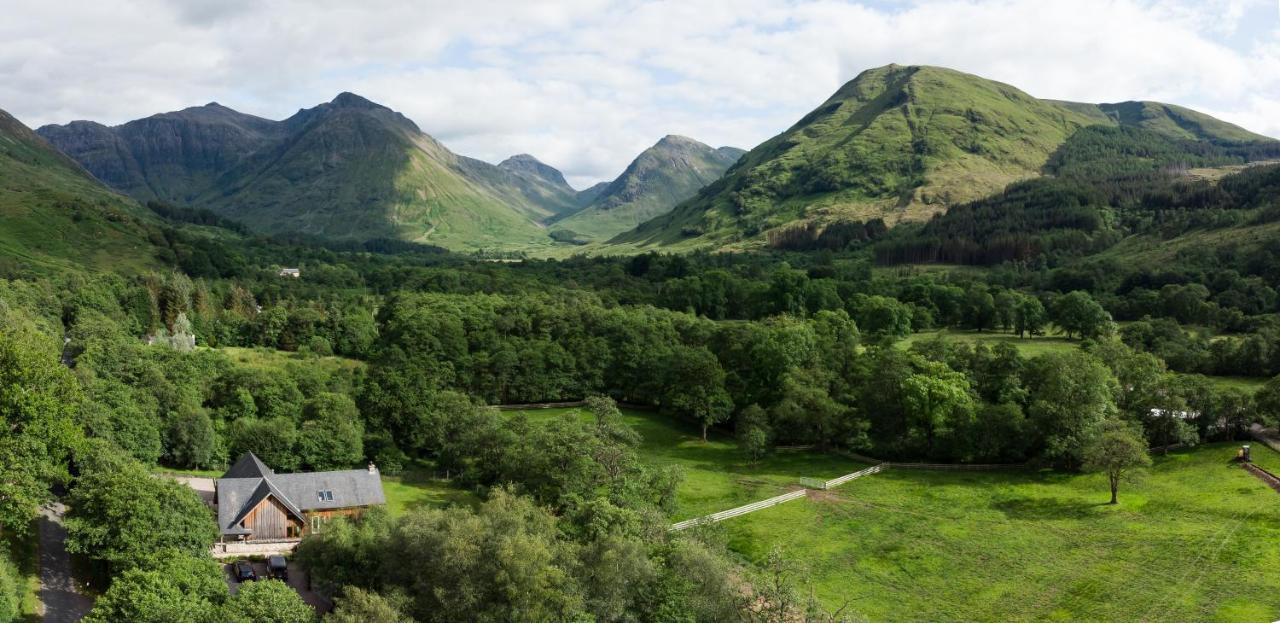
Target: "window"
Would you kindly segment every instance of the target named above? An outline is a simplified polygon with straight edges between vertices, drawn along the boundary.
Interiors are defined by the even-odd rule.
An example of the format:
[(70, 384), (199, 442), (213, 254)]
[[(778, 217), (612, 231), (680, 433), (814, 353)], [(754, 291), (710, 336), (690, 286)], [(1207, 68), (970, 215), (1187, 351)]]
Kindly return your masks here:
[(319, 532), (321, 524), (321, 517), (317, 516), (313, 516), (311, 519), (311, 524), (312, 532)]
[(333, 494), (331, 490), (317, 490), (317, 497), (318, 501), (333, 501)]

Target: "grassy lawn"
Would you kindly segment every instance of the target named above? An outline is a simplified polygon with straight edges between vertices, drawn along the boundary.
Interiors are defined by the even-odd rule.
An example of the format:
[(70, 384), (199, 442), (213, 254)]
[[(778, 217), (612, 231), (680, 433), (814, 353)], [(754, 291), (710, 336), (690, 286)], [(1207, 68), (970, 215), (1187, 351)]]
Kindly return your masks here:
[(446, 481), (435, 478), (428, 469), (411, 468), (395, 476), (384, 475), (382, 479), (384, 492), (387, 500), (387, 508), (390, 516), (397, 517), (413, 509), (443, 507), (457, 504), (474, 505), (480, 501), (473, 493), (456, 487)]
[[(890, 471), (850, 483), (826, 496), (779, 506), (724, 522), (732, 548), (750, 561), (761, 561), (775, 543), (808, 566), (817, 596), (832, 609), (842, 605), (875, 621), (1273, 621), (1280, 613), (1280, 496), (1230, 461), (1238, 444), (1220, 443), (1158, 457), (1154, 468), (1137, 483), (1122, 486), (1119, 506), (1109, 506), (1104, 476), (1043, 473), (971, 473)], [(1280, 464), (1280, 455), (1265, 458)]]
[(1079, 348), (1080, 342), (1054, 336), (1042, 336), (1031, 338), (1020, 338), (1013, 334), (994, 331), (981, 332), (945, 330), (912, 333), (897, 344), (902, 348), (908, 348), (913, 344), (939, 338), (951, 342), (960, 342), (983, 343), (993, 347), (1000, 343), (1007, 343), (1015, 346), (1024, 357), (1033, 357), (1045, 354), (1074, 350)]
[[(828, 479), (865, 468), (866, 464), (836, 456), (807, 452), (777, 452), (754, 466), (749, 465), (730, 437), (713, 431), (707, 443), (701, 440), (699, 431), (695, 426), (655, 412), (623, 409), (625, 422), (642, 436), (641, 454), (645, 461), (661, 465), (680, 465), (684, 476), (677, 492), (679, 507), (673, 519), (680, 520), (724, 510), (786, 492), (803, 476)], [(532, 420), (543, 421), (567, 415), (588, 419), (593, 416), (583, 410), (570, 408), (520, 411)]]
[(1207, 376), (1208, 379), (1221, 389), (1239, 389), (1251, 393), (1255, 392), (1259, 389), (1267, 382), (1268, 378), (1264, 377), (1244, 377), (1222, 376)]

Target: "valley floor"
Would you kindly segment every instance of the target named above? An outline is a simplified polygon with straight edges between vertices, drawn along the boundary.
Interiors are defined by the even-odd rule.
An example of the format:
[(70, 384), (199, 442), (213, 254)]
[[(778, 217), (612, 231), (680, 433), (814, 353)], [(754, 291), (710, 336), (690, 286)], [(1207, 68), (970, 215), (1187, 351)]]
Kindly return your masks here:
[[(1097, 474), (920, 472), (893, 470), (846, 484), (824, 500), (783, 505), (725, 522), (732, 549), (753, 562), (761, 562), (775, 544), (807, 565), (817, 597), (830, 608), (845, 607), (874, 621), (1271, 621), (1280, 616), (1280, 520), (1280, 496), (1231, 461), (1237, 444), (1219, 443), (1157, 457), (1155, 467), (1138, 482), (1121, 487), (1119, 506), (1108, 506), (1105, 477)], [(1264, 456), (1265, 460), (1280, 464), (1280, 456)]]

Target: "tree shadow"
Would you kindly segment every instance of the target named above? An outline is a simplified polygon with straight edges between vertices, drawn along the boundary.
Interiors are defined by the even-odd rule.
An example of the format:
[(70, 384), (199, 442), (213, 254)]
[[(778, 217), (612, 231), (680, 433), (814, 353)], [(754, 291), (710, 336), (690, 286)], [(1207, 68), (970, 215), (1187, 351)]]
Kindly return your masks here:
[[(1053, 497), (1054, 498), (1017, 498), (993, 503), (992, 508), (1001, 511), (1008, 519), (1036, 520), (1059, 519), (1081, 519), (1092, 515), (1096, 508), (1109, 505), (1107, 499), (1097, 503), (1083, 503), (1077, 500)], [(1104, 493), (1099, 497), (1105, 497)]]

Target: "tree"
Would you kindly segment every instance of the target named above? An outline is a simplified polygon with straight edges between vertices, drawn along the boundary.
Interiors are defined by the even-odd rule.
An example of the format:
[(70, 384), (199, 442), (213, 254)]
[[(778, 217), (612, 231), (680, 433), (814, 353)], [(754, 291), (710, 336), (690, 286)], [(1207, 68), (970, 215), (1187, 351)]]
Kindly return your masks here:
[(1047, 319), (1045, 308), (1038, 298), (1031, 296), (1022, 296), (1015, 310), (1014, 327), (1019, 337), (1036, 335), (1042, 332)]
[(770, 445), (770, 431), (767, 414), (760, 406), (753, 404), (744, 409), (738, 416), (736, 427), (737, 441), (740, 450), (748, 456), (752, 465), (756, 464), (768, 453)]
[(849, 312), (862, 332), (871, 337), (873, 341), (884, 343), (893, 341), (909, 334), (912, 328), (912, 313), (910, 308), (893, 298), (877, 295), (869, 296), (858, 294), (849, 301)]
[(335, 610), (324, 619), (324, 623), (412, 623), (408, 616), (403, 613), (399, 598), (388, 598), (373, 592), (363, 590), (357, 587), (347, 587), (342, 596), (336, 600)]
[(30, 322), (0, 307), (0, 424), (0, 509), (0, 527), (19, 533), (26, 531), (39, 506), (48, 499), (51, 484), (67, 480), (67, 465), (72, 448), (80, 441), (81, 434), (75, 420), (83, 399), (79, 386), (69, 371), (58, 362), (58, 345), (39, 334)]
[(702, 439), (706, 441), (708, 428), (712, 425), (727, 420), (732, 411), (733, 403), (725, 389), (725, 374), (715, 356), (705, 348), (678, 347), (665, 362), (666, 391), (662, 399), (663, 407), (693, 419), (701, 425)]
[(304, 407), (304, 422), (298, 435), (297, 454), (302, 464), (316, 471), (325, 471), (339, 469), (348, 469), (358, 466), (364, 457), (363, 442), (364, 429), (355, 403), (347, 396), (343, 394), (324, 392), (307, 401)]
[(167, 457), (173, 466), (201, 469), (211, 468), (225, 461), (225, 448), (221, 446), (212, 422), (205, 411), (199, 408), (183, 409), (173, 415), (166, 436)]
[(1085, 291), (1077, 290), (1064, 295), (1054, 302), (1052, 313), (1052, 320), (1066, 332), (1069, 339), (1074, 334), (1082, 338), (1091, 338), (1102, 334), (1108, 330), (1111, 320), (1110, 315)]
[(87, 623), (112, 623), (123, 621), (142, 623), (211, 623), (217, 619), (216, 612), (227, 596), (226, 584), (218, 564), (205, 554), (197, 555), (171, 550), (154, 551), (146, 564), (125, 571), (114, 578), (108, 590), (98, 599), (89, 615), (83, 620)]
[(1130, 477), (1135, 470), (1150, 466), (1152, 462), (1147, 450), (1146, 443), (1140, 431), (1132, 425), (1115, 420), (1105, 423), (1102, 430), (1084, 449), (1084, 467), (1085, 471), (1102, 472), (1107, 474), (1111, 493), (1110, 504), (1116, 504), (1119, 485), (1122, 480)]
[(1001, 289), (994, 297), (995, 314), (996, 320), (1001, 330), (1008, 331), (1015, 329), (1018, 314), (1018, 309), (1023, 296), (1017, 292), (1009, 290)]
[(241, 584), (237, 594), (228, 601), (219, 620), (228, 623), (313, 623), (316, 619), (315, 611), (303, 601), (295, 590), (279, 580), (263, 580)]
[(296, 469), (299, 461), (296, 449), (298, 434), (297, 428), (293, 421), (283, 416), (269, 419), (253, 418), (240, 418), (231, 423), (228, 433), (231, 456), (237, 457), (246, 452), (252, 452), (274, 469), (288, 471)]
[(1256, 391), (1254, 398), (1259, 415), (1268, 426), (1280, 426), (1280, 374), (1268, 380), (1261, 388)]
[(997, 319), (997, 311), (995, 299), (984, 285), (973, 285), (966, 295), (966, 319), (969, 326), (980, 332), (994, 325)]
[(1096, 432), (1103, 421), (1115, 414), (1116, 408), (1113, 399), (1118, 390), (1116, 381), (1105, 365), (1086, 353), (1074, 351), (1039, 356), (1029, 361), (1025, 375), (1030, 398), (1027, 413), (1034, 429), (1040, 436), (1039, 443), (1046, 459), (1068, 466), (1078, 466), (1084, 445)]
[[(560, 540), (555, 517), (529, 500), (498, 489), (477, 511), (459, 507), (413, 511), (403, 517), (392, 533), (384, 566), (389, 584), (404, 588), (412, 600), (409, 614), (423, 623), (508, 621), (514, 623), (571, 620), (583, 605), (569, 572), (570, 552), (567, 544)], [(427, 565), (420, 562), (429, 560), (436, 563)]]
[(921, 371), (906, 378), (902, 386), (903, 402), (906, 407), (911, 435), (923, 434), (926, 441), (926, 451), (931, 457), (934, 453), (936, 436), (948, 434), (957, 427), (966, 425), (972, 418), (975, 410), (975, 402), (966, 376), (949, 368), (946, 364), (935, 362), (923, 362)]
[[(205, 505), (193, 490), (172, 480), (154, 477), (130, 458), (96, 457), (78, 479), (68, 501), (69, 510), (66, 521), (68, 550), (104, 562), (116, 572), (145, 565), (157, 550), (170, 549), (196, 556), (204, 555), (217, 537), (217, 526)], [(96, 448), (100, 454), (109, 455), (113, 452), (99, 443)]]

